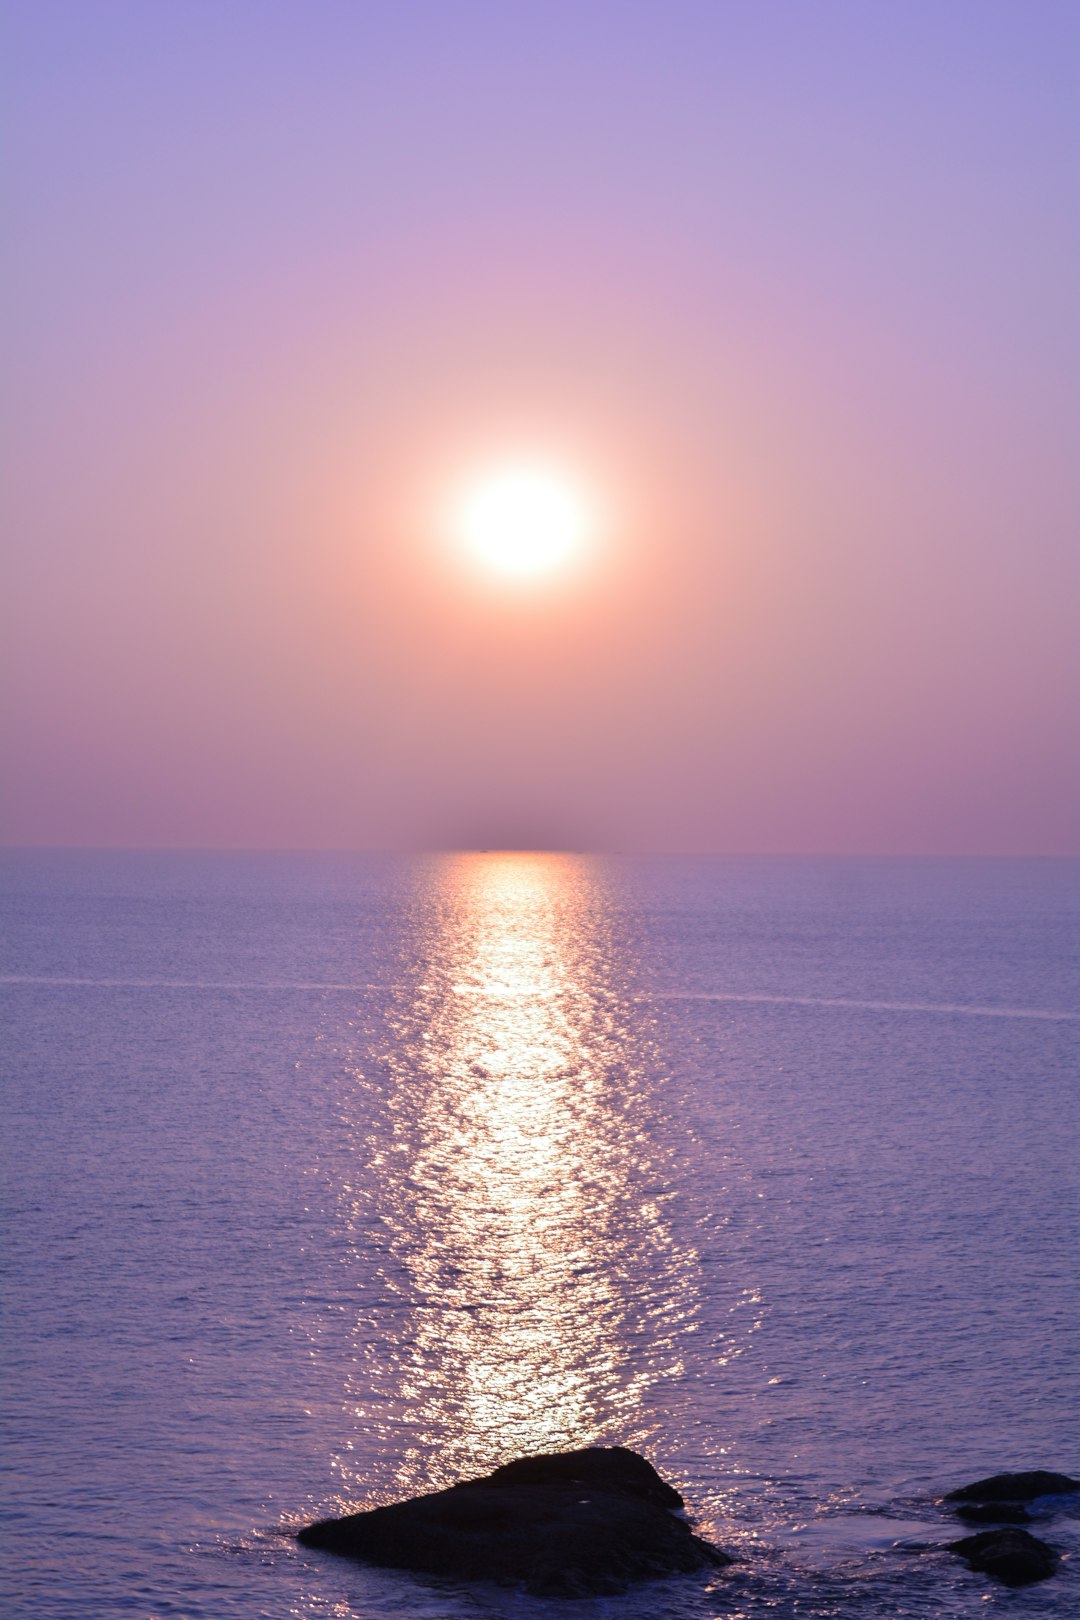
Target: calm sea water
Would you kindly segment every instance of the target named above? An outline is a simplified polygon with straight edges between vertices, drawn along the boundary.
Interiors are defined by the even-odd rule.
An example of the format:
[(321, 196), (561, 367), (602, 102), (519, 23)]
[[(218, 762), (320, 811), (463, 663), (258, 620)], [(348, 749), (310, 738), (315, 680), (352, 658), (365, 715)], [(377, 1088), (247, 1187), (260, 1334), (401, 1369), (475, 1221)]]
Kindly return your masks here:
[[(1047, 1615), (1080, 1609), (1080, 1557), (1045, 1586), (1011, 1594), (918, 1544), (948, 1537), (935, 1494), (999, 1467), (1080, 1468), (1075, 1384), (1078, 1311), (1076, 868), (1060, 862), (648, 860), (486, 855), (434, 858), (26, 853), (2, 857), (6, 1276), (5, 1614), (55, 1620), (139, 1616), (213, 1620), (568, 1615), (567, 1606), (365, 1568), (299, 1549), (284, 1532), (312, 1517), (438, 1486), (524, 1452), (607, 1440), (641, 1448), (682, 1488), (704, 1532), (746, 1558), (731, 1570), (571, 1607), (579, 1617)], [(1043, 1533), (1062, 1549), (1080, 1549), (1080, 1521), (1061, 1515)]]

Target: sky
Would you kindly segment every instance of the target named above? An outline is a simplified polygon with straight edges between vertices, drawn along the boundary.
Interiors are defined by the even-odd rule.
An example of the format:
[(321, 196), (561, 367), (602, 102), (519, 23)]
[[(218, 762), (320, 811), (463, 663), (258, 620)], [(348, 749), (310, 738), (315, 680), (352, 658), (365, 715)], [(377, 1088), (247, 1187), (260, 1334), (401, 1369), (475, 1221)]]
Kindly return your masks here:
[[(1064, 854), (1078, 847), (1076, 445), (1075, 4), (1042, 0), (303, 0), (5, 0), (2, 9), (4, 373), (3, 838), (12, 845), (378, 849), (484, 847), (856, 854)], [(453, 490), (527, 460), (586, 494), (595, 521), (579, 555), (547, 577), (513, 581), (477, 564), (447, 518)]]

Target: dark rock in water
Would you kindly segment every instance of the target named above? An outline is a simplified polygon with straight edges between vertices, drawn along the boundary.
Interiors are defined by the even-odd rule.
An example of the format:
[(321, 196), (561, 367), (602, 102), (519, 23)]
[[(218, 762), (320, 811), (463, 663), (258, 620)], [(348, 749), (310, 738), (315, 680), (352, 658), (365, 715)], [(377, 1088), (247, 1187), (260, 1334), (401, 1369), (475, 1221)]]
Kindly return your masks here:
[(1007, 1585), (1016, 1587), (1051, 1577), (1057, 1569), (1058, 1555), (1049, 1545), (1023, 1530), (1006, 1528), (987, 1531), (946, 1544), (948, 1550), (964, 1558), (973, 1570), (983, 1572)]
[(1023, 1505), (1013, 1502), (991, 1503), (963, 1504), (957, 1507), (957, 1517), (968, 1523), (1011, 1524), (1023, 1524), (1031, 1522), (1032, 1517)]
[(998, 1474), (950, 1492), (944, 1500), (950, 1501), (967, 1500), (984, 1502), (997, 1501), (1029, 1501), (1038, 1496), (1069, 1493), (1080, 1490), (1080, 1481), (1060, 1473), (1038, 1470), (1023, 1472)]
[(481, 1483), (489, 1485), (513, 1485), (546, 1484), (563, 1481), (579, 1484), (594, 1484), (597, 1488), (637, 1497), (666, 1509), (679, 1510), (685, 1505), (681, 1494), (661, 1477), (647, 1460), (626, 1447), (588, 1448), (566, 1453), (544, 1454), (521, 1458), (500, 1466)]
[(298, 1532), (300, 1543), (382, 1566), (467, 1579), (512, 1583), (541, 1596), (577, 1597), (622, 1592), (633, 1583), (727, 1565), (733, 1558), (700, 1539), (669, 1510), (681, 1506), (680, 1494), (664, 1482), (646, 1460), (622, 1447), (523, 1458), (498, 1468), (488, 1476), (399, 1503), (313, 1524)]

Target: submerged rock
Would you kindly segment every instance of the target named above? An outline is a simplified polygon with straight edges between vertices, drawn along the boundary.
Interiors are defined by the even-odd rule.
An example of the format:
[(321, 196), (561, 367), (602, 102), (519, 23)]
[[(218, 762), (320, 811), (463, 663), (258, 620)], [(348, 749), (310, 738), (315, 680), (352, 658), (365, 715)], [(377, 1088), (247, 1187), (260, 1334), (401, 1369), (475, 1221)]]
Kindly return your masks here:
[(957, 1516), (966, 1523), (999, 1524), (1025, 1524), (1031, 1522), (1032, 1516), (1022, 1504), (1014, 1502), (963, 1503), (957, 1507)]
[(1080, 1490), (1080, 1481), (1064, 1474), (1040, 1470), (997, 1474), (948, 1493), (946, 1501), (968, 1500), (985, 1502), (996, 1501), (1025, 1502), (1042, 1495), (1063, 1494)]
[(1053, 1548), (1024, 1530), (1006, 1528), (986, 1531), (947, 1544), (947, 1550), (964, 1558), (973, 1570), (983, 1572), (1007, 1585), (1017, 1586), (1045, 1579), (1054, 1575), (1059, 1557)]
[(498, 1468), (489, 1476), (398, 1503), (312, 1524), (298, 1533), (300, 1543), (382, 1566), (459, 1578), (517, 1584), (536, 1594), (565, 1597), (618, 1593), (637, 1582), (727, 1565), (734, 1559), (693, 1534), (688, 1525), (669, 1510), (682, 1506), (682, 1498), (643, 1458), (625, 1448), (613, 1447), (523, 1458)]

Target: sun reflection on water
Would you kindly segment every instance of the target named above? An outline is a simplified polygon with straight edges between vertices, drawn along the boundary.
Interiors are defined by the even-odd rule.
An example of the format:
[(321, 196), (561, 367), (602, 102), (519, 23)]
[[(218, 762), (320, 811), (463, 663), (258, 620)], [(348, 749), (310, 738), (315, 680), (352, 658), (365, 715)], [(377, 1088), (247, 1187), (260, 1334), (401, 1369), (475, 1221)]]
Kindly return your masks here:
[(572, 1447), (604, 1437), (640, 1444), (650, 1428), (640, 1408), (647, 1387), (681, 1369), (679, 1342), (695, 1315), (694, 1255), (676, 1251), (665, 1215), (671, 1177), (649, 1126), (655, 1099), (654, 1058), (639, 1008), (620, 989), (616, 953), (590, 900), (596, 886), (573, 857), (501, 855), (448, 857), (434, 895), (417, 904), (383, 1058), (381, 1103), (363, 1146), (369, 1169), (357, 1182), (356, 1212), (387, 1235), (378, 1299), (362, 1306), (357, 1319), (353, 1412), (396, 1468), (388, 1488), (413, 1488), (477, 1473), (521, 1452)]

